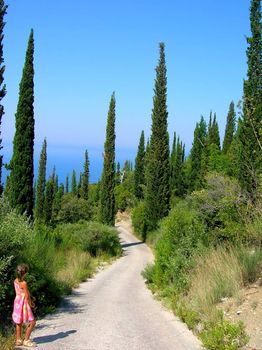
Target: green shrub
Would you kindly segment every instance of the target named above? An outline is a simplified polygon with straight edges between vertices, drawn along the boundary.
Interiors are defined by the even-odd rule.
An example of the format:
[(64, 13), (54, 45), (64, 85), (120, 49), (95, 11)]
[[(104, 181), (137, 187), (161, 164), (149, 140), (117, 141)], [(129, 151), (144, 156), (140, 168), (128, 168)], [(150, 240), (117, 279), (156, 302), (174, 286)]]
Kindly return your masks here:
[(56, 222), (61, 223), (75, 223), (79, 221), (80, 220), (89, 220), (91, 216), (90, 206), (89, 205), (87, 201), (81, 198), (78, 198), (70, 193), (63, 195), (61, 202), (61, 207), (55, 219)]
[(245, 332), (243, 322), (238, 322), (237, 324), (233, 324), (228, 321), (221, 315), (220, 320), (215, 323), (210, 323), (206, 325), (206, 329), (200, 333), (200, 338), (202, 341), (204, 346), (209, 350), (236, 350), (242, 347), (247, 344), (248, 340), (249, 340)]
[(195, 252), (202, 249), (202, 242), (204, 241), (205, 233), (204, 227), (193, 210), (188, 209), (186, 206), (179, 205), (171, 211), (167, 218), (166, 218), (161, 222), (159, 230), (161, 234), (161, 237), (158, 241), (155, 248), (155, 264), (154, 283), (164, 287), (172, 284), (177, 292), (182, 292), (188, 287), (188, 273), (193, 266), (193, 256)]
[(214, 173), (209, 173), (206, 178), (206, 188), (192, 193), (187, 199), (190, 204), (197, 212), (200, 217), (205, 223), (207, 227), (209, 243), (218, 245), (223, 242), (237, 243), (246, 240), (246, 233), (244, 223), (244, 210), (246, 201), (236, 180), (233, 180), (220, 174)]
[(139, 202), (137, 206), (132, 210), (132, 223), (134, 230), (134, 231), (138, 236), (140, 238), (144, 241), (146, 240), (147, 229), (148, 227), (146, 212), (145, 203), (143, 202)]
[(121, 248), (117, 232), (115, 228), (112, 228), (97, 222), (81, 222), (73, 224), (62, 224), (56, 227), (54, 231), (54, 235), (58, 241), (59, 237), (62, 239), (61, 249), (66, 249), (74, 247), (84, 251), (88, 252), (95, 257), (101, 253), (105, 253), (111, 256), (119, 255), (121, 251)]

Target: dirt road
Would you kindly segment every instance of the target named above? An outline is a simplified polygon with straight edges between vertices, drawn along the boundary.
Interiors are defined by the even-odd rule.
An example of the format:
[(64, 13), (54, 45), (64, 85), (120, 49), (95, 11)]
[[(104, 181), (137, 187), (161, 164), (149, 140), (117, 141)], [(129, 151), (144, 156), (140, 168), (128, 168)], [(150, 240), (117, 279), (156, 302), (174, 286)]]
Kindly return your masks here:
[(118, 227), (124, 251), (124, 255), (110, 266), (101, 271), (93, 278), (82, 284), (74, 291), (72, 295), (66, 298), (62, 306), (53, 314), (38, 322), (37, 328), (33, 334), (33, 338), (38, 344), (38, 350), (131, 350), (196, 350), (201, 348), (199, 342), (186, 327), (171, 313), (165, 310), (160, 303), (153, 299), (151, 293), (145, 286), (141, 273), (146, 264), (154, 259), (148, 247), (140, 242), (120, 223)]

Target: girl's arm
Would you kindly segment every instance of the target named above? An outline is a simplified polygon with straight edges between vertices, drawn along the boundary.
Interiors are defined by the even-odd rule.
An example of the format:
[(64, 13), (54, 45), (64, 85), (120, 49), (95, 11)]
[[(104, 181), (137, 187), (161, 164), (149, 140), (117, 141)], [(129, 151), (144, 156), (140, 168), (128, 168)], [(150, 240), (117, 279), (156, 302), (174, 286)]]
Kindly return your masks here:
[(25, 292), (25, 296), (28, 301), (29, 305), (32, 307), (34, 307), (34, 304), (31, 299), (30, 293), (28, 289), (26, 281), (23, 281), (22, 284), (22, 288), (23, 288)]

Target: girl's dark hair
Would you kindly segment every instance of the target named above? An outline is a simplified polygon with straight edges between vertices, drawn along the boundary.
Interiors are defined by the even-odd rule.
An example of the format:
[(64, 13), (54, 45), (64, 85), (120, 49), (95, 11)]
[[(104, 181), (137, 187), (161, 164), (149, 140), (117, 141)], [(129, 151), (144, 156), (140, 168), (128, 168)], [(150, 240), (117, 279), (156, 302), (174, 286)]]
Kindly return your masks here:
[(19, 282), (21, 282), (23, 280), (23, 276), (28, 272), (28, 265), (24, 264), (19, 264), (16, 269), (16, 276)]

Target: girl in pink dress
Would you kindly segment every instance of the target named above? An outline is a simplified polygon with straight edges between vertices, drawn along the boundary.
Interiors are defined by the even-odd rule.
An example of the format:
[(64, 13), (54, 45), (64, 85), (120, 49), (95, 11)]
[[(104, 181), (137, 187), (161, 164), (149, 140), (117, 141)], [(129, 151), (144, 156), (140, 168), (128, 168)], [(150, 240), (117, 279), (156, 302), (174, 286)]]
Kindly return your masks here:
[[(27, 287), (27, 283), (24, 280), (25, 275), (28, 271), (28, 265), (22, 264), (17, 266), (16, 273), (16, 278), (14, 282), (14, 286), (16, 294), (14, 302), (13, 314), (12, 315), (13, 320), (16, 325), (16, 344), (17, 346), (21, 345), (29, 347), (33, 347), (37, 345), (29, 339), (32, 331), (36, 323), (32, 310), (34, 304), (31, 299), (29, 291)], [(22, 339), (22, 324), (28, 323), (25, 335), (24, 342)]]

